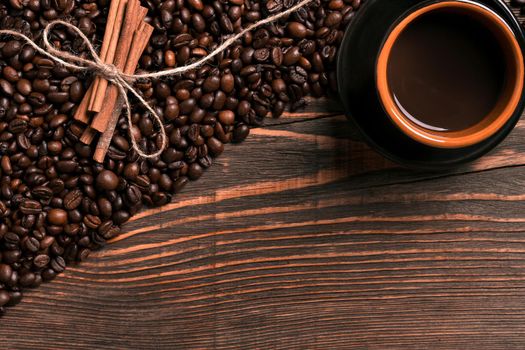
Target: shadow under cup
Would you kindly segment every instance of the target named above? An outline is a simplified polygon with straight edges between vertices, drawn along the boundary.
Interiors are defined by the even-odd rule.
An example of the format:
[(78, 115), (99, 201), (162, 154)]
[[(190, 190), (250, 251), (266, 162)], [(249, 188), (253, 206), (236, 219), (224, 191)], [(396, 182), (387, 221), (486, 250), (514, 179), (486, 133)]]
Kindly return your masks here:
[[(513, 32), (501, 17), (488, 8), (480, 4), (466, 1), (446, 1), (435, 3), (421, 8), (411, 13), (394, 26), (390, 33), (386, 38), (378, 56), (376, 70), (376, 85), (380, 100), (389, 118), (403, 133), (417, 142), (432, 147), (449, 149), (462, 148), (477, 144), (489, 138), (498, 132), (509, 120), (513, 115), (518, 107), (523, 92), (524, 74), (524, 67), (522, 51), (518, 42)], [(501, 57), (501, 83), (487, 111), (481, 115), (475, 116), (476, 120), (473, 124), (460, 129), (433, 128), (417, 120), (424, 120), (423, 116), (413, 115), (410, 110), (403, 108), (404, 101), (396, 96), (393, 87), (397, 81), (392, 82), (393, 76), (389, 66), (392, 62), (393, 51), (404, 33), (419, 21), (423, 21), (428, 17), (435, 14), (445, 16), (449, 15), (458, 18), (462, 17), (483, 27), (497, 44), (495, 52), (490, 53)], [(447, 97), (453, 101), (446, 101), (460, 105), (463, 101), (461, 91), (457, 96), (450, 93)], [(457, 79), (457, 86), (462, 86), (462, 79), (466, 79), (460, 72), (451, 79)], [(472, 84), (492, 84), (481, 80), (484, 72), (480, 72), (478, 81)], [(415, 50), (426, 50), (423, 45), (411, 48), (411, 53)], [(432, 81), (427, 81), (429, 94), (432, 87)], [(447, 69), (447, 64), (454, 64), (454, 62), (440, 62)], [(440, 112), (438, 101), (431, 101), (437, 106), (436, 111)], [(403, 73), (408, 76), (412, 73), (409, 69)], [(480, 103), (487, 103), (486, 99), (482, 98)], [(422, 89), (419, 93), (425, 94), (426, 90)], [(447, 84), (451, 84), (450, 80), (445, 80)], [(417, 61), (413, 70), (419, 65)], [(428, 37), (427, 42), (433, 38)], [(451, 117), (443, 115), (443, 118)], [(479, 35), (484, 36), (481, 31)]]

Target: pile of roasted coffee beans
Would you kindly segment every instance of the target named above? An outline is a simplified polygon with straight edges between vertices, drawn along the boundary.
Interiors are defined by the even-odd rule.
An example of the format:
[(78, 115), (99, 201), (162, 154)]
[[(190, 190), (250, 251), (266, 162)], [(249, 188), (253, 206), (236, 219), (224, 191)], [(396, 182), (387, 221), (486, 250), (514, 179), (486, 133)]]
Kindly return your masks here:
[[(119, 227), (144, 206), (164, 205), (191, 180), (197, 180), (224, 149), (224, 144), (243, 141), (248, 135), (250, 126), (259, 124), (266, 116), (279, 117), (286, 108), (294, 109), (305, 105), (305, 96), (320, 97), (335, 86), (335, 57), (345, 28), (360, 5), (360, 0), (318, 0), (289, 17), (249, 33), (206, 66), (177, 78), (159, 81), (143, 80), (135, 84), (164, 120), (170, 144), (161, 157), (151, 160), (140, 159), (130, 146), (129, 134), (139, 140), (144, 150), (152, 151), (158, 148), (160, 138), (151, 117), (138, 106), (133, 115), (134, 127), (130, 131), (122, 116), (104, 165), (92, 161), (93, 148), (78, 141), (84, 126), (72, 121), (72, 116), (91, 79), (71, 72), (36, 54), (34, 50), (20, 41), (5, 39), (0, 44), (0, 313), (21, 300), (23, 289), (36, 287), (60, 274), (69, 262), (80, 261), (119, 233)], [(140, 64), (141, 71), (157, 71), (187, 64), (206, 55), (228, 36), (257, 21), (294, 5), (296, 0), (142, 0), (142, 5), (149, 9), (148, 20), (156, 29)], [(0, 2), (0, 28), (17, 30), (40, 41), (44, 26), (51, 20), (66, 18), (81, 29), (93, 42), (101, 44), (110, 0), (5, 0)], [(58, 28), (51, 36), (57, 48), (88, 55), (82, 43), (69, 32)]]

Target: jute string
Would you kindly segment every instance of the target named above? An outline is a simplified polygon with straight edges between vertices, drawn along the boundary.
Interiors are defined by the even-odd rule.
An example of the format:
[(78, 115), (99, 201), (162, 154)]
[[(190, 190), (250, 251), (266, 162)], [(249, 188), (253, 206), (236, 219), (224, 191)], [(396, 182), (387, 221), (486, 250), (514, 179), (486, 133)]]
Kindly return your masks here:
[[(238, 33), (231, 36), (206, 56), (193, 63), (183, 66), (161, 71), (137, 74), (125, 74), (112, 64), (104, 63), (95, 50), (93, 45), (80, 29), (67, 21), (57, 20), (48, 23), (43, 32), (43, 48), (25, 35), (12, 30), (0, 30), (0, 35), (8, 35), (22, 39), (35, 49), (38, 53), (49, 58), (59, 64), (74, 71), (84, 71), (91, 72), (104, 78), (116, 86), (124, 103), (130, 135), (133, 149), (143, 158), (154, 158), (160, 155), (167, 146), (168, 140), (162, 120), (152, 107), (131, 84), (138, 79), (147, 78), (151, 79), (178, 75), (198, 68), (222, 52), (247, 33), (261, 26), (279, 20), (312, 2), (315, 0), (303, 0), (282, 12), (259, 21), (248, 26)], [(132, 120), (131, 105), (127, 96), (127, 92), (131, 92), (144, 107), (151, 113), (159, 129), (161, 137), (161, 145), (156, 152), (149, 154), (142, 150), (131, 133), (132, 127)], [(52, 28), (61, 25), (75, 32), (84, 42), (93, 60), (83, 58), (68, 52), (56, 49), (50, 42), (49, 38)]]

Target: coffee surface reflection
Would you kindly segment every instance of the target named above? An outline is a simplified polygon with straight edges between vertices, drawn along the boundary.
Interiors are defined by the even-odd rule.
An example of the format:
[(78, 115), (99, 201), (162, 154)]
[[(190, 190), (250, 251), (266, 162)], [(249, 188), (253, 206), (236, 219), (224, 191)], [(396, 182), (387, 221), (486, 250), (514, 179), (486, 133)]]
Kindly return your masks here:
[(388, 66), (388, 83), (395, 102), (407, 117), (420, 126), (435, 131), (454, 131), (467, 129), (484, 119), (493, 109), (500, 98), (505, 81), (506, 64), (503, 50), (492, 32), (479, 20), (467, 14), (448, 9), (443, 9), (424, 14), (409, 24), (397, 39), (392, 49)]

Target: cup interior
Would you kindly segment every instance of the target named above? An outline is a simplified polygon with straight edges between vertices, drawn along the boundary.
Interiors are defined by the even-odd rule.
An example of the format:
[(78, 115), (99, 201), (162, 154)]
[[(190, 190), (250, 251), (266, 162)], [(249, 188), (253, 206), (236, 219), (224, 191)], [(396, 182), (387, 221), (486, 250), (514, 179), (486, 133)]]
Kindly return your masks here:
[[(461, 148), (474, 145), (490, 137), (500, 130), (511, 117), (518, 106), (523, 89), (524, 77), (524, 65), (522, 51), (518, 42), (511, 29), (501, 17), (491, 10), (483, 5), (468, 1), (456, 1), (439, 2), (428, 5), (411, 12), (394, 26), (386, 38), (378, 56), (376, 68), (376, 87), (383, 107), (394, 124), (402, 130), (404, 134), (421, 143), (432, 147), (443, 148)], [(414, 21), (422, 16), (432, 12), (449, 12), (467, 16), (489, 30), (494, 36), (500, 47), (505, 64), (503, 86), (494, 106), (479, 122), (462, 130), (444, 131), (427, 128), (416, 122), (401, 109), (396, 101), (389, 82), (388, 66), (393, 48), (400, 36)]]

